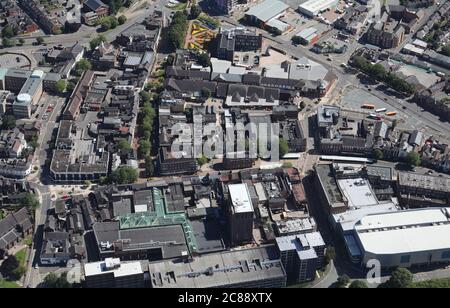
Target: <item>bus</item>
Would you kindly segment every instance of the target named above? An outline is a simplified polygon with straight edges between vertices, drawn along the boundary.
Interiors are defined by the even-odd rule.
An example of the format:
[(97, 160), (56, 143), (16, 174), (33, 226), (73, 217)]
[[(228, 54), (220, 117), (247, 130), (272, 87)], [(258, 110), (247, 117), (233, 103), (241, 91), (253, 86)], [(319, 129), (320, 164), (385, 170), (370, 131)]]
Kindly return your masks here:
[(381, 108), (374, 111), (377, 113), (385, 112), (388, 110), (385, 108)]
[(366, 109), (375, 109), (375, 105), (371, 104), (363, 104), (361, 107), (361, 108)]
[(398, 113), (394, 111), (392, 112), (386, 112), (386, 116), (394, 116)]
[(381, 116), (374, 113), (370, 113), (372, 114), (369, 114), (368, 118), (375, 120), (381, 120)]

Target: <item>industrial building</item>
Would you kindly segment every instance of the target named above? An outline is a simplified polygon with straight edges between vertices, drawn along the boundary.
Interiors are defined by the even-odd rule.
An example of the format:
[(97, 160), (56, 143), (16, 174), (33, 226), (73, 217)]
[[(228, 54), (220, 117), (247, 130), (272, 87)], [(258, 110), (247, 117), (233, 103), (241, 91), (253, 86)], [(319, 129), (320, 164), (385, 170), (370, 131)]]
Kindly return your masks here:
[(361, 250), (362, 262), (364, 264), (373, 259), (380, 260), (382, 268), (406, 267), (410, 267), (440, 263), (448, 263), (450, 260), (450, 238), (448, 235), (450, 231), (450, 208), (428, 208), (424, 209), (401, 211), (368, 215), (362, 218), (355, 226), (355, 238)]
[(325, 250), (325, 243), (320, 233), (318, 232), (304, 234), (280, 237), (276, 237), (276, 243), (280, 254), (280, 258), (291, 282), (296, 282), (296, 283), (314, 280), (316, 276), (316, 270), (323, 265), (323, 261)]
[(288, 5), (280, 1), (276, 0), (266, 0), (250, 8), (245, 14), (247, 19), (250, 23), (255, 24), (259, 26), (263, 26), (269, 22), (270, 20), (275, 19), (279, 17), (289, 9)]
[(301, 44), (305, 45), (314, 44), (316, 43), (320, 36), (317, 29), (313, 27), (310, 27), (303, 30), (294, 36), (300, 40)]
[(205, 255), (194, 259), (188, 262), (177, 262), (169, 261), (150, 263), (149, 268), (150, 279), (152, 288), (282, 288), (286, 286), (286, 273), (281, 262), (277, 257), (277, 253), (276, 249), (273, 245), (255, 248), (230, 251)]
[(129, 262), (121, 262), (121, 260), (117, 258), (106, 258), (104, 261), (88, 263), (84, 264), (84, 268), (85, 286), (88, 288), (140, 288), (144, 287), (144, 272), (139, 261)]
[(312, 17), (316, 16), (325, 11), (336, 6), (339, 2), (339, 0), (309, 0), (299, 5), (299, 11), (307, 16)]

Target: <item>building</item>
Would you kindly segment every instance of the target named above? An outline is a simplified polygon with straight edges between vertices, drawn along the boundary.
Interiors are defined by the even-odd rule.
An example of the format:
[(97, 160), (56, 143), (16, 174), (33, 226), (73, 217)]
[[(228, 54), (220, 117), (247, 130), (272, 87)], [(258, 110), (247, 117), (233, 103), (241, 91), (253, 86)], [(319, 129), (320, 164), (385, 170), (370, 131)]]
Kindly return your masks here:
[(290, 236), (278, 237), (276, 239), (277, 247), (280, 255), (280, 259), (288, 275), (288, 279), (296, 283), (314, 280), (316, 276), (316, 270), (322, 266), (325, 252), (325, 243), (320, 233), (317, 232)]
[(229, 14), (233, 12), (236, 8), (239, 2), (239, 0), (214, 0), (215, 6), (216, 4), (216, 9), (220, 12), (225, 14)]
[(252, 242), (253, 238), (253, 220), (254, 210), (247, 184), (234, 184), (228, 185), (229, 199), (229, 210), (230, 232), (230, 238), (232, 243), (236, 245), (247, 242)]
[(300, 43), (304, 45), (315, 44), (319, 38), (320, 36), (317, 29), (313, 27), (310, 27), (303, 30), (294, 36), (296, 38), (300, 41)]
[(44, 234), (44, 238), (40, 255), (40, 263), (44, 265), (65, 265), (69, 261), (70, 257), (70, 251), (69, 253), (70, 244), (69, 240), (70, 234), (67, 232), (63, 232), (57, 231), (55, 232), (47, 232)]
[(256, 51), (261, 50), (262, 46), (262, 35), (246, 29), (238, 28), (227, 30), (221, 30), (217, 37), (217, 58), (224, 60), (233, 61), (234, 59), (235, 52), (239, 52)]
[(121, 260), (117, 258), (106, 258), (104, 261), (88, 263), (84, 264), (84, 276), (85, 278), (84, 283), (87, 288), (144, 288), (144, 273), (140, 261), (130, 262), (121, 262)]
[(278, 258), (275, 246), (263, 246), (256, 248), (239, 250), (210, 254), (195, 258), (189, 262), (176, 262), (168, 261), (153, 263), (149, 263), (149, 268), (150, 280), (152, 288), (266, 288), (284, 288), (286, 285), (286, 273), (280, 260)]
[(39, 26), (47, 33), (51, 34), (55, 34), (59, 33), (64, 25), (58, 18), (49, 14), (47, 10), (44, 5), (42, 5), (39, 1), (35, 0), (19, 0), (18, 3), (21, 8), (30, 15), (30, 17), (34, 19)]
[(33, 105), (37, 105), (42, 95), (43, 91), (43, 83), (44, 71), (36, 70), (31, 73), (31, 77), (27, 79), (20, 90), (15, 103), (13, 105), (13, 114), (18, 118), (31, 118), (31, 109)]
[(247, 21), (258, 26), (263, 27), (272, 19), (276, 19), (285, 13), (289, 9), (288, 5), (278, 0), (266, 0), (254, 6), (249, 9), (245, 14)]
[(366, 264), (373, 259), (379, 260), (383, 268), (426, 266), (433, 264), (446, 263), (450, 262), (450, 239), (448, 235), (450, 231), (450, 208), (427, 208), (427, 209), (400, 211), (392, 213), (384, 213), (369, 215), (362, 218), (355, 226), (355, 236), (362, 253), (362, 263)]
[(13, 213), (8, 215), (0, 221), (0, 255), (2, 256), (10, 249), (28, 235), (32, 233), (33, 229), (33, 223), (31, 222), (31, 218), (26, 208), (22, 207), (21, 209)]
[(335, 7), (339, 2), (339, 0), (309, 0), (299, 5), (299, 6), (298, 10), (302, 13), (310, 17), (314, 17), (323, 12), (326, 11), (331, 8)]
[(88, 0), (83, 3), (82, 13), (83, 11), (82, 18), (84, 23), (88, 25), (94, 25), (96, 21), (104, 17), (108, 16), (109, 12), (109, 7), (100, 0)]
[(445, 177), (432, 176), (428, 175), (424, 175), (408, 172), (399, 172), (398, 174), (397, 185), (400, 199), (402, 204), (406, 207), (444, 206), (450, 202), (450, 179)]

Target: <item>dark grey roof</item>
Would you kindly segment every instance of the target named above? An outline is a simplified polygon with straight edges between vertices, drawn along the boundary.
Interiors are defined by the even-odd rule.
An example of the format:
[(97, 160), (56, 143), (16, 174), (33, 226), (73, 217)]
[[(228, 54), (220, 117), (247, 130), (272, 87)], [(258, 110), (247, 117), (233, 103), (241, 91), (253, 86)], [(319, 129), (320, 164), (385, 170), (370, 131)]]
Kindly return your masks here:
[(93, 11), (96, 11), (99, 7), (103, 6), (107, 6), (102, 1), (98, 0), (87, 0), (84, 4), (90, 9)]

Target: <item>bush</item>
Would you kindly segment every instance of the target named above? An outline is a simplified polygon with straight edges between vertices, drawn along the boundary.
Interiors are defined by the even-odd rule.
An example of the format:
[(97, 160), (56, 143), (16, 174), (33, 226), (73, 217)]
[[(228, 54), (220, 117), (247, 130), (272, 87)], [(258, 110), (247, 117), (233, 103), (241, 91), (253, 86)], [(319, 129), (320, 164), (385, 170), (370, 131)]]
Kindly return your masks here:
[(126, 23), (127, 19), (128, 18), (124, 15), (122, 15), (118, 17), (118, 21), (119, 25), (122, 25)]
[(410, 286), (413, 281), (413, 275), (408, 269), (404, 268), (397, 268), (392, 274), (386, 285), (389, 288), (406, 288)]
[(90, 46), (91, 50), (93, 50), (102, 43), (105, 42), (106, 42), (106, 38), (102, 33), (95, 38), (90, 41)]
[(350, 289), (357, 288), (368, 288), (367, 282), (365, 281), (360, 280), (356, 280), (352, 282), (349, 287)]
[(58, 81), (57, 81), (55, 85), (55, 89), (57, 93), (61, 94), (65, 91), (66, 87), (66, 81), (62, 79)]
[(335, 284), (337, 288), (343, 288), (347, 287), (347, 286), (350, 282), (350, 278), (346, 275), (341, 275), (343, 276), (339, 276)]
[(279, 140), (279, 152), (280, 158), (284, 157), (289, 151), (289, 148), (288, 143), (285, 139), (281, 138)]

